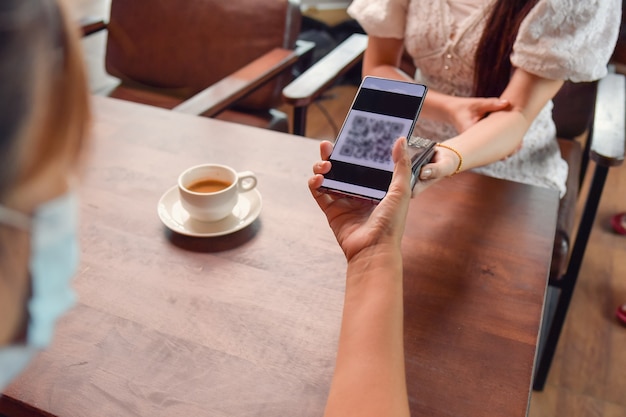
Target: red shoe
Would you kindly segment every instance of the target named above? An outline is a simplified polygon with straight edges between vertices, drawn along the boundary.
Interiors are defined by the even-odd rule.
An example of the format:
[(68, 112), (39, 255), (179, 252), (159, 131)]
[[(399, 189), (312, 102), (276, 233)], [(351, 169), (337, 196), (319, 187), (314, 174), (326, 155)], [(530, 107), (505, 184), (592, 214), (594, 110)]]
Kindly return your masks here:
[(619, 213), (611, 217), (611, 225), (614, 231), (619, 234), (622, 235), (626, 235), (626, 229), (622, 224), (622, 220), (626, 215), (626, 213)]
[(617, 308), (616, 315), (617, 319), (622, 323), (620, 324), (626, 325), (626, 304), (624, 304)]

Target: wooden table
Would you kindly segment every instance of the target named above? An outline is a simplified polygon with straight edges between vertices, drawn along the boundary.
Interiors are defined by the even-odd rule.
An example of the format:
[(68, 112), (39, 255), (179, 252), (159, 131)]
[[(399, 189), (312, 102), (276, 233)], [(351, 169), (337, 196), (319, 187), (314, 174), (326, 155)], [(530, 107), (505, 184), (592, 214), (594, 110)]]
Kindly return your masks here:
[[(81, 301), (60, 323), (55, 341), (7, 391), (0, 403), (0, 412), (8, 415), (107, 416), (321, 416), (333, 369), (343, 301), (345, 261), (323, 217), (305, 185), (318, 154), (318, 141), (102, 98), (95, 98), (94, 138), (81, 189), (81, 225), (82, 263), (74, 284)], [(558, 198), (552, 191), (465, 173), (435, 185), (413, 200), (404, 243), (407, 376), (413, 416), (525, 416), (551, 252)], [(157, 216), (157, 202), (185, 167), (204, 162), (217, 162), (256, 172), (263, 201), (262, 215), (250, 226), (230, 236), (202, 239), (173, 234), (164, 227)]]

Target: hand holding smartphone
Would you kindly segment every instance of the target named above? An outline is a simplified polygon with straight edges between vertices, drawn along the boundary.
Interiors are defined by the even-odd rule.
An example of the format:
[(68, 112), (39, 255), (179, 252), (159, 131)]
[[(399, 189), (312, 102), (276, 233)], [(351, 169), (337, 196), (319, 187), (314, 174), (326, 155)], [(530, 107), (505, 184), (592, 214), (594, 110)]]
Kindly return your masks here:
[(403, 136), (409, 139), (409, 150), (411, 154), (413, 175), (411, 186), (417, 181), (421, 166), (429, 161), (433, 155), (435, 142), (421, 138), (412, 138), (412, 134), (428, 88), (420, 84), (368, 76), (363, 79), (340, 131), (329, 159), (331, 163), (331, 169), (324, 177), (321, 189), (327, 192), (337, 193), (378, 202), (386, 195), (392, 177), (394, 166), (391, 156), (391, 149), (396, 139)]

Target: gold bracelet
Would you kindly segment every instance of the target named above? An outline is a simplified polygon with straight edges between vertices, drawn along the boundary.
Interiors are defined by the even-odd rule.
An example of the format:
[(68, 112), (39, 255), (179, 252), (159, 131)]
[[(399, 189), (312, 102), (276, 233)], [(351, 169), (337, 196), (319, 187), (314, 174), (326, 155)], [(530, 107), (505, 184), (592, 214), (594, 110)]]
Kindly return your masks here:
[(459, 160), (458, 166), (457, 167), (454, 173), (449, 176), (452, 176), (458, 174), (461, 170), (463, 162), (463, 158), (459, 151), (447, 145), (445, 145), (441, 143), (438, 143), (435, 145), (449, 150), (453, 152), (458, 156)]

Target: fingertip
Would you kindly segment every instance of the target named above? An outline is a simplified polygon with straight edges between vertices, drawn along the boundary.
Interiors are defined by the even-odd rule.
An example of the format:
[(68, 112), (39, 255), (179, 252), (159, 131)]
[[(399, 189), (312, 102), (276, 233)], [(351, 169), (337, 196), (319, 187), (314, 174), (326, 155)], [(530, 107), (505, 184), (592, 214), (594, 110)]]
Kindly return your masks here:
[(433, 174), (433, 170), (431, 168), (427, 168), (425, 167), (421, 170), (420, 175), (420, 179), (422, 180), (426, 180), (431, 179), (431, 178)]
[(309, 187), (312, 191), (316, 191), (321, 187), (323, 180), (324, 177), (320, 174), (316, 174), (309, 178), (308, 183)]
[(320, 143), (320, 151), (321, 157), (324, 161), (325, 160), (329, 159), (333, 149), (333, 145), (330, 141), (325, 140), (321, 142)]
[(313, 165), (313, 173), (316, 174), (325, 174), (329, 172), (331, 167), (331, 163), (328, 161), (319, 161)]
[(408, 158), (408, 142), (406, 137), (401, 137), (396, 140), (392, 149), (392, 158), (395, 164), (396, 164), (402, 160)]

